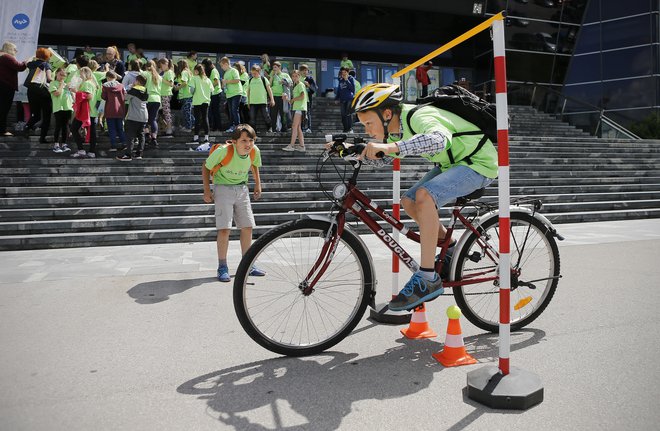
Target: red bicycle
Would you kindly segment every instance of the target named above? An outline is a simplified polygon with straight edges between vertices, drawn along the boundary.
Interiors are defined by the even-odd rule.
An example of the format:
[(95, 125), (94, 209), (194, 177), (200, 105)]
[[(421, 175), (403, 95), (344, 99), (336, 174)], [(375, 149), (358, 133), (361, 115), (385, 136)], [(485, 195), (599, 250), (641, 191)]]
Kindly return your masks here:
[[(365, 145), (357, 137), (351, 146), (344, 135), (333, 136), (331, 148), (323, 153), (318, 162), (316, 171), (320, 184), (323, 168), (331, 164), (341, 179), (326, 196), (334, 203), (329, 217), (308, 216), (277, 226), (260, 237), (245, 254), (237, 270), (233, 291), (234, 307), (241, 325), (251, 338), (265, 348), (279, 354), (294, 356), (317, 354), (337, 344), (351, 332), (362, 318), (367, 306), (375, 307), (377, 276), (369, 250), (360, 237), (347, 224), (347, 213), (358, 217), (412, 272), (419, 269), (418, 263), (377, 221), (374, 215), (392, 226), (412, 241), (419, 242), (420, 236), (382, 209), (357, 187), (357, 179), (363, 164), (358, 157)], [(436, 260), (436, 271), (443, 276), (443, 287), (450, 288), (457, 304), (470, 322), (486, 331), (497, 332), (499, 328), (499, 228), (498, 211), (490, 205), (476, 200), (484, 194), (484, 188), (455, 201), (445, 240), (437, 242), (441, 252)], [(541, 201), (528, 199), (514, 202), (510, 210), (511, 248), (511, 329), (515, 330), (526, 326), (536, 319), (548, 305), (556, 289), (560, 275), (560, 257), (555, 239), (563, 239), (549, 221), (539, 213)], [(452, 243), (452, 236), (460, 222), (465, 230), (455, 244), (448, 269), (446, 262)], [(350, 168), (341, 173), (333, 155), (351, 163), (352, 175), (347, 179)], [(249, 277), (249, 270), (255, 264), (266, 271), (266, 277)]]

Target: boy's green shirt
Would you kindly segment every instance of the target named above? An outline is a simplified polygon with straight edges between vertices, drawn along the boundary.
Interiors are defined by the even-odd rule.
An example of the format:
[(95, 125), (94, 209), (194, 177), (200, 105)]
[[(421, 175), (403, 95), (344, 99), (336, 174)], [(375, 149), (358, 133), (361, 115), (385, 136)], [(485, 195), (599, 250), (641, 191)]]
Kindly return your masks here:
[[(230, 162), (226, 165), (217, 170), (213, 178), (213, 184), (230, 185), (238, 185), (247, 183), (251, 166), (260, 167), (262, 166), (260, 151), (255, 145), (255, 157), (252, 163), (250, 155), (240, 156), (234, 147), (234, 154)], [(228, 151), (228, 147), (220, 147), (210, 154), (205, 163), (206, 168), (211, 170), (223, 160)]]

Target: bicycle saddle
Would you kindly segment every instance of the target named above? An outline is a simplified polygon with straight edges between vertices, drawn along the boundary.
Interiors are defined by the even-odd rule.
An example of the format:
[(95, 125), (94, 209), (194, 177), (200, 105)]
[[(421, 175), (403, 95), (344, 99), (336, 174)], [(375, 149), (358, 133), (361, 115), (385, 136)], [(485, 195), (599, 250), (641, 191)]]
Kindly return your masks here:
[(467, 195), (457, 198), (457, 200), (456, 201), (458, 205), (462, 205), (470, 201), (471, 200), (475, 200), (481, 197), (485, 194), (485, 188), (481, 188), (474, 191)]

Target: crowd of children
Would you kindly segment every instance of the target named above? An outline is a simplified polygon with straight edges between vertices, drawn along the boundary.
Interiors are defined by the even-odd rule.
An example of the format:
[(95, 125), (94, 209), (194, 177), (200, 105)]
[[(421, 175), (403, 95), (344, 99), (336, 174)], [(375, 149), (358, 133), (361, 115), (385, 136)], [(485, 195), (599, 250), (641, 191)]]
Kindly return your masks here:
[[(76, 50), (73, 61), (67, 65), (62, 65), (52, 74), (49, 61), (50, 51), (40, 47), (34, 60), (27, 64), (32, 67), (31, 82), (27, 84), (31, 115), (23, 133), (28, 136), (35, 125), (41, 124), (41, 142), (46, 144), (51, 112), (55, 118), (53, 149), (56, 153), (72, 152), (73, 158), (96, 158), (97, 129), (107, 132), (110, 142), (110, 152), (120, 152), (116, 159), (126, 161), (141, 157), (146, 145), (158, 149), (158, 139), (172, 137), (175, 129), (173, 122), (172, 105), (175, 97), (181, 116), (181, 126), (177, 130), (178, 134), (191, 134), (194, 142), (209, 143), (209, 132), (223, 130), (221, 111), (224, 103), (229, 121), (225, 133), (233, 133), (239, 124), (249, 124), (255, 129), (258, 114), (262, 116), (266, 124), (266, 133), (291, 131), (291, 144), (283, 149), (304, 151), (304, 132), (311, 132), (310, 100), (317, 88), (307, 66), (303, 64), (290, 74), (282, 71), (282, 65), (276, 61), (271, 64), (268, 54), (262, 54), (262, 66), (254, 65), (248, 73), (242, 60), (233, 64), (225, 56), (219, 61), (220, 73), (211, 60), (206, 59), (198, 64), (196, 52), (191, 52), (175, 65), (168, 59), (148, 60), (142, 51), (132, 43), (127, 46), (129, 54), (125, 64), (121, 60), (117, 47), (108, 47), (104, 56), (95, 55), (89, 47)], [(71, 137), (76, 144), (69, 147)]]

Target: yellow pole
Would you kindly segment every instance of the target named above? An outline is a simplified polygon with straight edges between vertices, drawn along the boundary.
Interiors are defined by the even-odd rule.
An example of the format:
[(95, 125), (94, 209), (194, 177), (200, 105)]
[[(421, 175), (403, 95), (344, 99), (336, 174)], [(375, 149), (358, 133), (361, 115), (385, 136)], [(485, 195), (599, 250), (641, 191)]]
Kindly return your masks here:
[(401, 70), (392, 75), (393, 79), (399, 77), (409, 72), (417, 67), (449, 50), (450, 49), (475, 35), (490, 27), (494, 21), (500, 20), (504, 19), (504, 12), (500, 12), (492, 17), (451, 41), (434, 51)]

